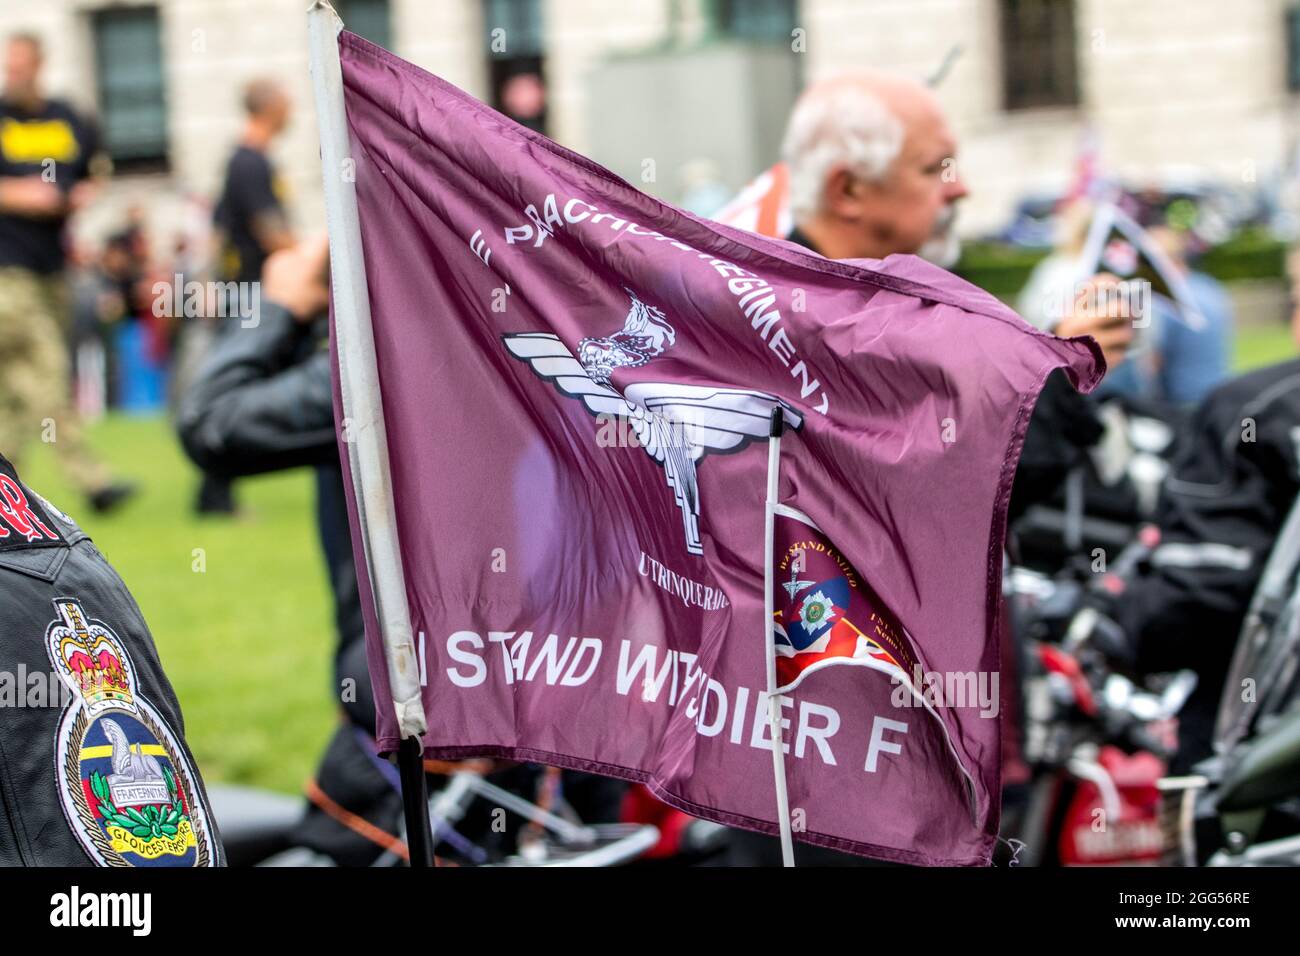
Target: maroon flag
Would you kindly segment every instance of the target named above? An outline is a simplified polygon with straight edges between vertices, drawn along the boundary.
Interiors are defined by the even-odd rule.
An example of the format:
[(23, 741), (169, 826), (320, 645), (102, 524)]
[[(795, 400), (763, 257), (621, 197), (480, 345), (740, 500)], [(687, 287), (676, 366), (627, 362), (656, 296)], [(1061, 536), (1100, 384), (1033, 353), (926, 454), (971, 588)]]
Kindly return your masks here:
[[(327, 186), (350, 199), (332, 210), (331, 242), (346, 242), (352, 183), (364, 272), (352, 277), (335, 245), (335, 311), (340, 339), (340, 446), (358, 489), (352, 501), (354, 544), (366, 594), (367, 630), (382, 749), (420, 732), (426, 755), (448, 759), (479, 755), (541, 762), (641, 781), (664, 801), (706, 819), (777, 833), (768, 714), (764, 451), (774, 408), (786, 424), (778, 497), (826, 533), (861, 587), (844, 608), (851, 623), (901, 665), (900, 653), (926, 673), (995, 676), (1004, 513), (1025, 428), (1043, 379), (1058, 366), (1087, 388), (1100, 377), (1095, 346), (1036, 332), (991, 297), (912, 257), (842, 263), (699, 219), (641, 193), (605, 169), (502, 116), (437, 78), (346, 32), (338, 40), (350, 152), (342, 179), (331, 182), (337, 152), (325, 149)], [(900, 697), (890, 675), (865, 666), (826, 667), (778, 702), (793, 836), (828, 847), (919, 864), (987, 864), (998, 829), (999, 737), (997, 710)], [(347, 319), (368, 314), (373, 334), (373, 389), (356, 389), (368, 330), (353, 348)], [(382, 417), (366, 418), (366, 402), (382, 402)]]

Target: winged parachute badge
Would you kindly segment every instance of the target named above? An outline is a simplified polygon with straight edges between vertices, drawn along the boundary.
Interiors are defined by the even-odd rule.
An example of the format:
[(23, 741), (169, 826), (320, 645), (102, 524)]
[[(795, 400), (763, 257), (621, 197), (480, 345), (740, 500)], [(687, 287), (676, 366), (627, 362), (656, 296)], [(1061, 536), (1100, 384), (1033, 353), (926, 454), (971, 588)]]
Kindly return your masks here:
[(626, 418), (640, 446), (664, 469), (666, 479), (682, 517), (687, 553), (703, 555), (699, 524), (701, 509), (697, 471), (700, 460), (710, 452), (728, 453), (768, 434), (773, 406), (782, 404), (787, 425), (798, 430), (803, 416), (775, 396), (761, 391), (674, 383), (632, 383), (619, 391), (610, 381), (616, 369), (642, 367), (676, 342), (675, 332), (660, 310), (646, 304), (628, 289), (632, 303), (622, 329), (609, 336), (580, 340), (577, 357), (554, 333), (525, 332), (503, 336), (504, 344), (513, 356), (528, 363), (539, 377), (552, 382), (561, 393), (582, 400), (592, 415), (614, 415)]

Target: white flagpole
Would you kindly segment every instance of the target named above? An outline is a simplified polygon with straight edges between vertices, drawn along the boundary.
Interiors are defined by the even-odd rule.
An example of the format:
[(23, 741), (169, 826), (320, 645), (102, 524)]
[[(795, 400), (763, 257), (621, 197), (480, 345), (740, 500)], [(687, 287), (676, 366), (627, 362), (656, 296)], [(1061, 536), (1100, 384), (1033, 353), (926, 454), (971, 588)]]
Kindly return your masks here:
[(775, 645), (774, 604), (775, 569), (773, 563), (775, 505), (778, 499), (780, 444), (784, 423), (783, 407), (779, 404), (773, 409), (769, 441), (768, 472), (765, 509), (764, 603), (767, 662), (767, 681), (769, 712), (769, 724), (772, 747), (774, 775), (783, 866), (794, 867), (791, 823), (782, 744), (782, 696), (774, 693), (777, 686)]
[(368, 569), (388, 665), (390, 689), (402, 738), (423, 736), (427, 728), (420, 693), (419, 672), (406, 595), (389, 470), (388, 446), (378, 381), (367, 284), (353, 177), (344, 173), (351, 163), (337, 36), (342, 25), (330, 4), (317, 0), (309, 10), (311, 69), (319, 123), (334, 310), (343, 411), (351, 441), (345, 442), (364, 540)]
[(432, 866), (433, 846), (427, 810), (421, 739), (427, 728), (399, 544), (384, 422), (355, 189), (349, 140), (337, 39), (343, 24), (329, 3), (316, 0), (308, 10), (311, 73), (319, 128), (334, 310), (334, 325), (349, 471), (354, 490), (365, 557), (387, 668), (389, 685), (401, 741), (399, 756), (411, 866)]

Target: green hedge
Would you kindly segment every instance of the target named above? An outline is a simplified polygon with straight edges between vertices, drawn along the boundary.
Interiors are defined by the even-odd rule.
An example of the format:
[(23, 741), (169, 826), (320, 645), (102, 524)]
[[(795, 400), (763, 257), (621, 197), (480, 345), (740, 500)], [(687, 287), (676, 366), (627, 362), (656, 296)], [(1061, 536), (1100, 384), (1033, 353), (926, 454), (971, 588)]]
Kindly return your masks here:
[[(1034, 266), (1048, 254), (1049, 250), (1024, 248), (996, 242), (978, 241), (964, 244), (961, 257), (954, 270), (959, 276), (1006, 301), (1013, 299), (1026, 282)], [(1245, 230), (1223, 243), (1207, 251), (1197, 263), (1197, 268), (1225, 282), (1246, 279), (1284, 279), (1287, 246), (1262, 229)]]
[(1224, 243), (1207, 251), (1197, 263), (1197, 268), (1223, 281), (1246, 279), (1284, 279), (1287, 245), (1263, 230), (1254, 229), (1243, 231)]
[(968, 242), (963, 244), (961, 256), (953, 271), (964, 279), (1005, 301), (1013, 300), (1026, 283), (1035, 265), (1049, 254), (1049, 250), (1029, 248), (994, 242)]

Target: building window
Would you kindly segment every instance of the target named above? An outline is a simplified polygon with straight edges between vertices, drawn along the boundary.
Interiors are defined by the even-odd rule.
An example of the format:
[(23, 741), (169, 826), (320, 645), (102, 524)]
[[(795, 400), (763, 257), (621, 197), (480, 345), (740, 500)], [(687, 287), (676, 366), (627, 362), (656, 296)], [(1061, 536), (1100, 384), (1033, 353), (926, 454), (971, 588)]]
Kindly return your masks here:
[(1296, 5), (1287, 8), (1285, 12), (1286, 20), (1287, 52), (1286, 66), (1287, 70), (1287, 89), (1292, 92), (1300, 92), (1300, 5)]
[(796, 24), (796, 0), (712, 0), (712, 16), (716, 31), (721, 35), (744, 40), (773, 43), (790, 44)]
[(336, 0), (333, 4), (346, 29), (386, 49), (392, 49), (390, 6), (388, 0)]
[(490, 103), (493, 107), (528, 128), (544, 133), (546, 129), (547, 101), (544, 74), (543, 28), (540, 0), (484, 0), (484, 23), (489, 60)]
[(1045, 107), (1075, 106), (1079, 103), (1074, 0), (1000, 0), (1004, 105), (1009, 110)]
[(99, 110), (105, 149), (119, 167), (165, 165), (167, 152), (167, 120), (158, 12), (153, 6), (99, 11), (93, 14), (93, 25)]

